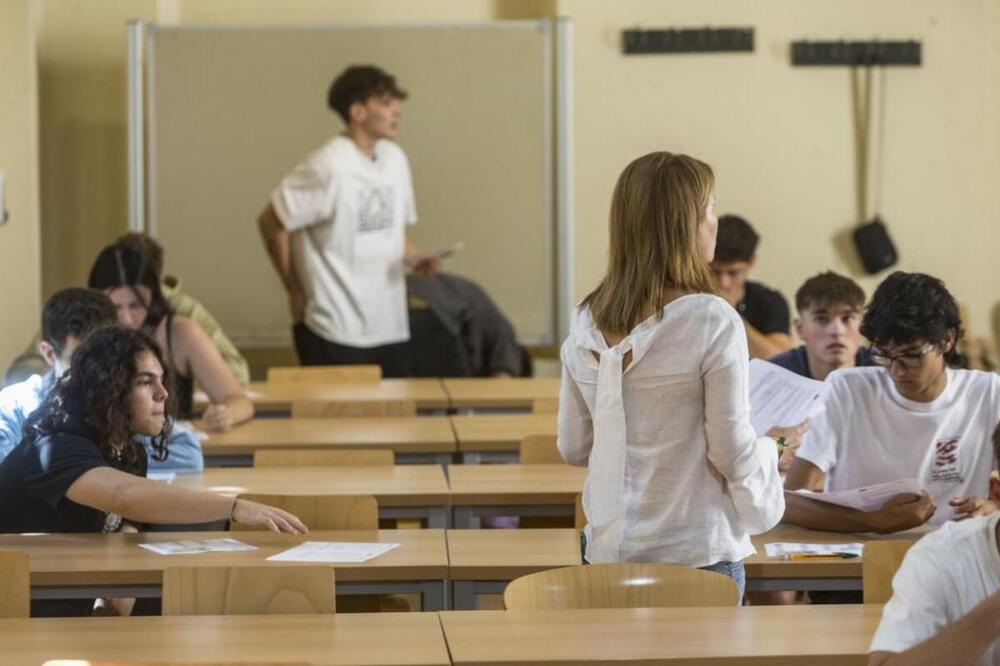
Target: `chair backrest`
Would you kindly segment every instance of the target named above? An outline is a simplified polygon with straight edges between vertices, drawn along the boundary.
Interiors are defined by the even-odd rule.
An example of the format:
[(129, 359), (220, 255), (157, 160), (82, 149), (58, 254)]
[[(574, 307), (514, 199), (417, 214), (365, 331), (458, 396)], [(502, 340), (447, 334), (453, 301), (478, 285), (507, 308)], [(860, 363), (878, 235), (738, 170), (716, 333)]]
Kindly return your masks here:
[(892, 597), (892, 581), (906, 553), (916, 541), (910, 540), (878, 540), (864, 543), (862, 558), (863, 592), (863, 603), (885, 603)]
[[(289, 512), (300, 518), (312, 530), (378, 530), (378, 507), (376, 499), (372, 496), (290, 495), (240, 494), (239, 498), (274, 506)], [(266, 529), (262, 527), (249, 526), (240, 523), (230, 522), (230, 531), (246, 531)]]
[(581, 530), (586, 526), (587, 522), (586, 514), (582, 502), (582, 494), (577, 493), (576, 498), (574, 516), (574, 527)]
[(542, 464), (565, 463), (557, 447), (555, 435), (528, 435), (522, 439), (519, 446), (520, 450), (519, 459), (521, 464)]
[(507, 586), (504, 595), (506, 609), (549, 609), (736, 606), (740, 599), (738, 586), (733, 580), (721, 574), (688, 567), (660, 564), (623, 563), (574, 566), (543, 571), (516, 579)]
[(532, 412), (538, 414), (554, 414), (558, 412), (558, 399), (554, 398), (541, 398), (532, 400)]
[(267, 377), (267, 383), (292, 383), (296, 382), (309, 383), (379, 383), (382, 378), (382, 371), (379, 365), (336, 365), (334, 366), (275, 366), (268, 368)]
[(0, 618), (28, 618), (30, 613), (30, 562), (28, 554), (23, 551), (5, 550), (0, 552)]
[(292, 404), (291, 414), (292, 418), (342, 418), (383, 417), (414, 417), (417, 413), (415, 401), (405, 400), (364, 401), (295, 400)]
[(162, 615), (231, 615), (335, 613), (334, 569), (329, 566), (290, 566), (229, 567), (167, 567), (163, 574)]
[(377, 466), (394, 464), (394, 454), (392, 450), (386, 449), (265, 449), (255, 451), (253, 461), (254, 467), (325, 466)]

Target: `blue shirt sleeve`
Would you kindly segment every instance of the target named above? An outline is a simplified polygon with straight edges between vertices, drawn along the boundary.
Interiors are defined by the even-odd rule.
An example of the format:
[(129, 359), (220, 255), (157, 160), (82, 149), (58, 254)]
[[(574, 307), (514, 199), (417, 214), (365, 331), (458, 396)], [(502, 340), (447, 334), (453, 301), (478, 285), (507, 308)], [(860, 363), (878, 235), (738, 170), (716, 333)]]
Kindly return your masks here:
[(23, 434), (23, 426), (28, 417), (41, 404), (44, 380), (41, 376), (36, 375), (24, 381), (6, 388), (0, 391), (0, 462), (21, 442)]

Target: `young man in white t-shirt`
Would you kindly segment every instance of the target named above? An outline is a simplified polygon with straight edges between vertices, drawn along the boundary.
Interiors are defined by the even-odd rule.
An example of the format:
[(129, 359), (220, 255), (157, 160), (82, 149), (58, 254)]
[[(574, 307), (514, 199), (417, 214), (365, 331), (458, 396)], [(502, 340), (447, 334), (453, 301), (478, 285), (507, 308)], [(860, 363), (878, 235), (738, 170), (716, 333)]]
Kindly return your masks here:
[[(952, 522), (926, 536), (909, 550), (893, 581), (893, 596), (884, 609), (882, 619), (871, 644), (869, 666), (903, 666), (921, 664), (1000, 665), (1000, 647), (996, 642), (1000, 632), (1000, 514), (958, 522)], [(1000, 479), (990, 480), (990, 496), (993, 503), (1000, 502)], [(1000, 451), (1000, 428), (992, 435), (995, 455)]]
[(989, 437), (1000, 418), (1000, 378), (996, 374), (957, 369), (963, 359), (954, 349), (962, 334), (957, 304), (940, 280), (924, 274), (895, 272), (878, 287), (862, 321), (861, 333), (872, 342), (873, 367), (838, 370), (828, 376), (829, 391), (825, 411), (814, 418), (786, 478), (786, 491), (823, 487), (827, 491), (847, 490), (903, 478), (916, 478), (927, 491), (921, 496), (902, 495), (889, 500), (879, 511), (863, 512), (821, 502), (787, 491), (784, 522), (816, 529), (849, 532), (873, 531), (887, 533), (994, 510), (994, 505), (986, 500), (994, 457)]
[(345, 122), (345, 131), (302, 160), (277, 186), (257, 222), (269, 256), (288, 294), (296, 349), (302, 365), (353, 364), (380, 364), (385, 376), (407, 376), (405, 349), (409, 328), (405, 280), (406, 265), (414, 266), (419, 275), (436, 273), (438, 260), (423, 254), (407, 239), (406, 228), (417, 220), (410, 169), (403, 150), (390, 140), (396, 136), (401, 104), (408, 94), (396, 85), (395, 78), (375, 66), (351, 66), (334, 79), (328, 94), (329, 105)]

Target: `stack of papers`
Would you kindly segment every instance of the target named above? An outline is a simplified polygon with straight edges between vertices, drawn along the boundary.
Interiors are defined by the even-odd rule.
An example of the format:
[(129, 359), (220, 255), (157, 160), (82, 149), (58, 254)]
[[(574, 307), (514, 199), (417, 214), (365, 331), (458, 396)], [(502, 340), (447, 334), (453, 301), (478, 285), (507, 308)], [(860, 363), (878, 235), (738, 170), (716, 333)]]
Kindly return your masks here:
[(823, 382), (803, 377), (775, 364), (759, 359), (752, 359), (749, 366), (751, 423), (758, 436), (762, 436), (775, 427), (795, 426), (824, 410), (828, 386)]
[(149, 543), (139, 544), (139, 547), (146, 549), (158, 554), (165, 555), (192, 554), (214, 552), (231, 552), (257, 550), (254, 546), (228, 538), (220, 539), (198, 540), (188, 540), (169, 542)]
[(361, 543), (339, 542), (323, 542), (307, 541), (294, 548), (267, 558), (270, 561), (299, 562), (326, 563), (361, 563), (375, 558), (399, 546), (399, 543)]
[(768, 557), (788, 559), (791, 554), (818, 556), (829, 556), (833, 557), (844, 555), (861, 556), (863, 543), (822, 544), (794, 543), (765, 543), (765, 550)]
[(926, 491), (917, 479), (906, 478), (851, 490), (819, 493), (807, 490), (795, 491), (814, 500), (854, 509), (865, 512), (876, 511), (882, 508), (888, 500), (896, 496), (905, 494), (919, 496)]

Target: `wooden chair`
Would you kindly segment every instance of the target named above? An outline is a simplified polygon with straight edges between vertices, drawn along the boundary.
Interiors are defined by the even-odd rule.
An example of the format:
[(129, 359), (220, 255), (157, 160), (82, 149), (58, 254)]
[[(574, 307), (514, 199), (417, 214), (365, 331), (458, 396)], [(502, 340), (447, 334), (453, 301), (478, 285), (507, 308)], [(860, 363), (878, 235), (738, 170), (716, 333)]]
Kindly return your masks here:
[(290, 566), (233, 567), (167, 567), (163, 574), (162, 615), (231, 615), (335, 613), (334, 570), (331, 566)]
[(414, 417), (417, 413), (415, 401), (405, 400), (369, 401), (296, 400), (292, 402), (291, 418), (353, 418), (376, 417)]
[(563, 464), (564, 461), (557, 447), (555, 435), (528, 435), (522, 439), (519, 446), (520, 450), (519, 459), (521, 464)]
[(910, 540), (878, 540), (864, 543), (862, 558), (863, 598), (864, 603), (885, 603), (892, 597), (892, 581), (906, 553), (916, 541)]
[(267, 383), (377, 383), (381, 381), (382, 375), (381, 367), (377, 365), (338, 365), (334, 366), (276, 366), (268, 368), (267, 377)]
[(30, 614), (30, 563), (28, 554), (23, 551), (6, 550), (0, 552), (0, 618), (28, 618)]
[(587, 520), (582, 501), (582, 493), (576, 496), (574, 519), (574, 527), (581, 530), (586, 526)]
[(255, 451), (253, 461), (254, 467), (347, 466), (381, 466), (394, 464), (394, 452), (387, 449), (277, 449), (271, 450), (263, 449)]
[(532, 400), (532, 413), (539, 414), (554, 414), (558, 412), (558, 399), (554, 398), (541, 398)]
[(740, 600), (738, 585), (733, 580), (721, 574), (688, 567), (661, 564), (623, 563), (584, 565), (543, 571), (516, 579), (507, 586), (504, 595), (505, 607), (510, 610), (551, 609), (612, 608), (722, 606), (736, 606)]
[[(379, 526), (377, 501), (373, 496), (287, 495), (241, 494), (239, 498), (274, 506), (296, 515), (312, 530), (377, 530)], [(230, 531), (247, 531), (267, 529), (231, 522)]]

